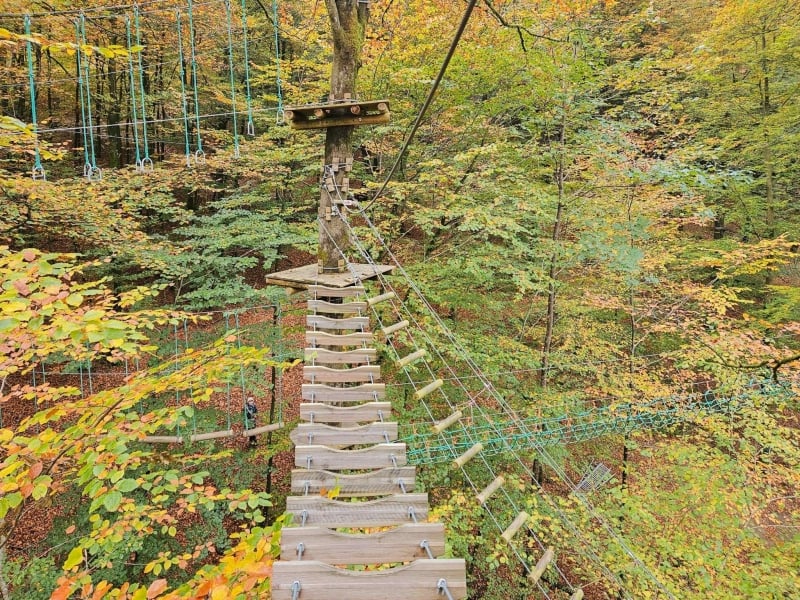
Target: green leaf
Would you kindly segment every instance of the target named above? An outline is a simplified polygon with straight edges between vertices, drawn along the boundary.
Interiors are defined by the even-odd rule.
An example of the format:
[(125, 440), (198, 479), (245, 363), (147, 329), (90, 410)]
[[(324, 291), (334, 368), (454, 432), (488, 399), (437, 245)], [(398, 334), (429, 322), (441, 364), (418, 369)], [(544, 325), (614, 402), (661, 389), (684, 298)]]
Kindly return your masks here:
[(103, 500), (103, 504), (106, 509), (110, 512), (116, 511), (120, 504), (123, 498), (122, 494), (116, 490), (112, 490)]
[(122, 479), (116, 486), (117, 490), (123, 493), (126, 493), (138, 488), (139, 484), (136, 480), (132, 479)]
[(77, 566), (82, 562), (83, 558), (83, 549), (79, 546), (72, 549), (69, 554), (63, 568), (67, 570), (71, 569)]

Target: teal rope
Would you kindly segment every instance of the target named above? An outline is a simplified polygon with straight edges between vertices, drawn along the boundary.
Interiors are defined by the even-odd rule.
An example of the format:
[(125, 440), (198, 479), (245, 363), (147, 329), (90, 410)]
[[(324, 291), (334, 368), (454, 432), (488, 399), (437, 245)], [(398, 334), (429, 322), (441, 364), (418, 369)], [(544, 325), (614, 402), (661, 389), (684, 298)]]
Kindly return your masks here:
[(278, 6), (277, 0), (273, 0), (273, 23), (275, 44), (276, 62), (276, 79), (277, 103), (277, 109), (276, 122), (282, 125), (284, 112), (283, 103), (281, 73), (281, 60), (279, 42), (279, 37)]
[[(194, 434), (198, 433), (197, 432), (197, 407), (196, 402), (193, 391), (193, 386), (190, 385), (189, 390), (190, 395), (192, 403), (193, 410), (192, 417), (192, 429)], [(183, 318), (184, 342), (184, 348), (187, 352), (189, 349), (189, 338), (187, 318)]]
[[(137, 51), (138, 75), (140, 91), (141, 111), (141, 116), (143, 135), (143, 146), (144, 156), (142, 160), (142, 170), (153, 170), (153, 163), (149, 155), (149, 147), (147, 129), (146, 104), (146, 98), (144, 84), (142, 56), (142, 50)], [(141, 48), (141, 41), (139, 15), (138, 5), (134, 4), (134, 14), (136, 38), (136, 46)]]
[(191, 61), (192, 75), (192, 81), (195, 109), (196, 132), (197, 140), (197, 149), (195, 155), (197, 161), (201, 161), (204, 157), (204, 152), (202, 147), (202, 143), (200, 125), (200, 116), (199, 99), (197, 81), (197, 67), (195, 41), (195, 31), (193, 21), (193, 0), (188, 0), (188, 12), (190, 40)]
[(252, 136), (256, 133), (253, 120), (253, 113), (250, 82), (249, 55), (248, 40), (247, 18), (246, 5), (246, 0), (241, 0), (241, 14), (243, 37), (244, 60), (247, 110), (248, 119), (246, 126), (246, 134)]
[(86, 127), (86, 116), (84, 92), (83, 77), (82, 56), (83, 50), (82, 50), (79, 21), (75, 20), (76, 39), (76, 43), (78, 47), (76, 55), (78, 75), (78, 83), (81, 113), (82, 131), (84, 155), (84, 176), (89, 178), (91, 171), (91, 164), (89, 158), (89, 147), (88, 135)]
[[(88, 121), (88, 128), (90, 144), (91, 165), (87, 179), (101, 178), (101, 172), (96, 163), (95, 147), (91, 99), (90, 76), (90, 63), (89, 59), (82, 61), (85, 72), (84, 80), (84, 84), (86, 88), (86, 113)], [(82, 47), (87, 45), (86, 37), (85, 16), (82, 12), (80, 15), (80, 34)]]
[[(247, 396), (244, 368), (240, 361), (240, 366), (239, 370), (240, 374), (240, 383), (242, 390), (242, 395), (243, 407)], [(234, 314), (236, 330), (236, 339), (237, 349), (241, 349), (241, 331), (239, 321), (239, 312), (235, 310)], [(246, 410), (245, 408), (245, 429), (250, 429), (247, 425)]]
[(180, 72), (181, 92), (183, 113), (184, 129), (185, 150), (187, 167), (191, 167), (191, 159), (189, 135), (189, 127), (188, 110), (185, 81), (186, 73), (185, 73), (183, 49), (181, 18), (180, 10), (176, 10), (178, 41)]
[(240, 158), (240, 149), (239, 144), (236, 100), (235, 79), (233, 50), (232, 33), (232, 14), (230, 0), (226, 0), (225, 5), (227, 22), (228, 55), (229, 63), (230, 85), (231, 90), (232, 112), (234, 143), (234, 158)]
[(137, 171), (142, 171), (142, 166), (138, 130), (138, 124), (137, 105), (134, 78), (133, 62), (131, 50), (132, 42), (130, 22), (130, 18), (126, 15), (125, 19), (127, 48), (128, 52), (129, 77), (131, 104), (131, 110), (135, 147), (135, 163)]
[[(231, 406), (232, 385), (230, 381), (226, 376), (227, 382), (227, 409), (226, 413), (227, 419), (227, 428), (229, 431), (232, 427)], [(230, 330), (230, 313), (224, 313), (225, 321), (225, 328), (226, 332)], [(245, 425), (245, 429), (248, 429), (245, 404), (245, 400), (243, 397), (242, 402), (242, 408)], [(227, 352), (230, 356), (230, 343), (226, 342)]]
[(46, 174), (41, 162), (38, 132), (38, 124), (36, 98), (34, 70), (31, 38), (31, 20), (29, 15), (25, 15), (24, 20), (25, 34), (28, 39), (26, 46), (31, 106), (32, 126), (35, 138), (34, 153), (34, 166), (32, 170), (32, 176), (34, 180), (41, 179), (46, 179)]

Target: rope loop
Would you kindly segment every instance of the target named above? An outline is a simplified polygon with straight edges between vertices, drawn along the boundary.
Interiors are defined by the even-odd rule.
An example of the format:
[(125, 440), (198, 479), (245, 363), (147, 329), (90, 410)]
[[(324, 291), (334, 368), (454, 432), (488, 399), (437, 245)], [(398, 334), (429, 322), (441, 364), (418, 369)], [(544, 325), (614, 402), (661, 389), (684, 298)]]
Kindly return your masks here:
[(41, 165), (37, 165), (32, 168), (32, 179), (35, 181), (46, 181), (46, 171)]

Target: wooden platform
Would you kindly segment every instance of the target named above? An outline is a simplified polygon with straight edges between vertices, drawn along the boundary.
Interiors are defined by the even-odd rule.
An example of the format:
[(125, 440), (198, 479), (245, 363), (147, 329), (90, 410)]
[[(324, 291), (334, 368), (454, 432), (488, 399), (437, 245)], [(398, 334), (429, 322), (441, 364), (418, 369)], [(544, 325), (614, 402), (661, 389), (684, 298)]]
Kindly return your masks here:
[(318, 264), (312, 264), (270, 274), (266, 278), (266, 283), (299, 290), (307, 290), (310, 286), (319, 285), (334, 288), (344, 288), (392, 271), (395, 266), (388, 265), (350, 264), (348, 269), (341, 273), (330, 272), (324, 273), (318, 273)]
[(284, 115), (292, 128), (300, 130), (316, 129), (332, 127), (367, 125), (388, 123), (390, 119), (389, 100), (362, 101), (347, 99), (345, 100), (335, 100), (323, 103), (290, 106), (285, 108)]

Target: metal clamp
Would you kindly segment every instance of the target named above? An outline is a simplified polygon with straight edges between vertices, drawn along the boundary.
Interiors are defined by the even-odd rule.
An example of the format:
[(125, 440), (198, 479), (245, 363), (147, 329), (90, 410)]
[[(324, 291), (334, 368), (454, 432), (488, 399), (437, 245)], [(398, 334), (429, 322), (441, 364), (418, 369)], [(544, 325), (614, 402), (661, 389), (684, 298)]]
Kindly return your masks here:
[(300, 593), (301, 589), (301, 585), (299, 581), (294, 581), (291, 588), (292, 594), (292, 600), (298, 600)]
[(440, 578), (437, 584), (437, 590), (440, 595), (446, 595), (449, 600), (454, 600), (454, 599), (447, 586), (447, 582), (444, 578)]
[(303, 554), (305, 550), (305, 547), (303, 542), (299, 542), (296, 548), (298, 560), (302, 560)]

